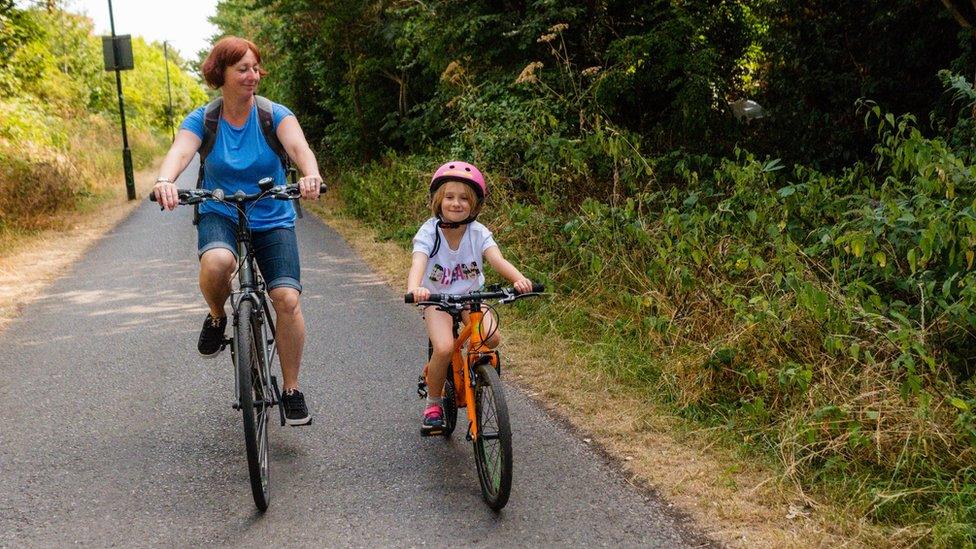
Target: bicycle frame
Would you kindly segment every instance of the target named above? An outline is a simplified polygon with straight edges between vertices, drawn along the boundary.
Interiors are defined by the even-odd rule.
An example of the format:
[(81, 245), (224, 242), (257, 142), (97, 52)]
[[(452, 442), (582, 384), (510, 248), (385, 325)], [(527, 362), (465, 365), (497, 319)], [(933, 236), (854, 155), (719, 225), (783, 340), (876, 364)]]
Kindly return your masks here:
[(485, 313), (482, 309), (480, 301), (471, 303), (471, 309), (469, 313), (469, 320), (455, 340), (451, 363), (455, 388), (464, 390), (456, 390), (456, 402), (458, 408), (465, 407), (469, 422), (470, 435), (472, 440), (477, 440), (478, 434), (475, 406), (467, 403), (475, 403), (474, 386), (474, 372), (476, 366), (488, 360), (497, 370), (498, 364), (498, 356), (497, 352), (489, 348), (482, 338), (482, 325)]
[[(251, 322), (257, 333), (264, 334), (264, 326), (266, 325), (271, 334), (270, 339), (264, 338), (259, 347), (260, 351), (259, 361), (262, 369), (261, 376), (263, 380), (271, 380), (271, 365), (276, 352), (276, 337), (275, 328), (268, 303), (269, 299), (263, 288), (264, 284), (255, 270), (254, 258), (251, 252), (251, 235), (244, 210), (244, 208), (237, 208), (238, 218), (236, 233), (238, 261), (238, 289), (232, 292), (231, 299), (233, 311), (233, 325), (237, 326), (240, 320), (240, 304), (245, 300), (251, 301), (253, 305), (252, 311), (263, 311), (263, 314), (255, 314)], [(234, 397), (240, 405), (240, 388), (238, 379), (235, 375)], [(266, 400), (271, 395), (265, 395)], [(278, 395), (274, 395), (277, 401)], [(236, 366), (236, 356), (234, 362)]]

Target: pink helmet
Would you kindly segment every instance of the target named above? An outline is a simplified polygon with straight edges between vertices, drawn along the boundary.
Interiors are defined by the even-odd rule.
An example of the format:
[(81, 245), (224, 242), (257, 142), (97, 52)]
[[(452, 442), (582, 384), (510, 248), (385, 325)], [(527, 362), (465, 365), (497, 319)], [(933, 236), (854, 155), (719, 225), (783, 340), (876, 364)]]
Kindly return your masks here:
[(477, 195), (479, 202), (484, 200), (487, 190), (485, 180), (481, 172), (474, 165), (461, 161), (453, 161), (441, 165), (435, 172), (430, 183), (429, 191), (431, 198), (442, 184), (448, 181), (457, 181), (465, 183), (473, 189)]

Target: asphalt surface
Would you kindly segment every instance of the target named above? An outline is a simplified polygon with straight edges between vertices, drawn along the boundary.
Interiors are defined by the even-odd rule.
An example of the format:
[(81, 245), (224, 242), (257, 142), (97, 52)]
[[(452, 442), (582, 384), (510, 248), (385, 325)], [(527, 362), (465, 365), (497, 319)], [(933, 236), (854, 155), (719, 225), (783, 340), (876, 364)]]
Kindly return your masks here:
[(465, 419), (451, 440), (418, 436), (422, 404), (415, 394), (415, 381), (425, 355), (426, 340), (418, 312), (376, 276), (334, 231), (309, 215), (298, 222), (308, 335), (301, 379), (315, 421), (303, 429), (272, 426), (272, 502), (266, 514), (256, 512), (248, 485), (240, 415), (232, 409), (233, 379), (229, 351), (209, 362), (196, 355), (195, 343), (206, 309), (197, 289), (195, 234), (188, 207), (164, 213), (148, 202), (103, 239), (0, 335), (0, 546), (154, 546), (296, 544), (319, 546), (699, 546), (711, 543), (651, 495), (632, 487), (614, 467), (510, 384), (507, 393), (513, 425), (514, 477), (511, 500), (501, 514), (492, 513), (481, 500), (471, 445), (464, 440)]

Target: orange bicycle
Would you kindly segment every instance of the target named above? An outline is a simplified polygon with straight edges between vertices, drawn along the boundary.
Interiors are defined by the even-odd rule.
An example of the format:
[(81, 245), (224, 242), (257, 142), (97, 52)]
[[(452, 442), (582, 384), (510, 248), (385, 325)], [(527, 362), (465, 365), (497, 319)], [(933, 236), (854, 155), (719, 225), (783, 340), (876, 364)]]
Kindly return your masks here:
[[(483, 320), (486, 309), (492, 309), (497, 305), (511, 303), (519, 299), (539, 295), (544, 289), (543, 285), (535, 283), (531, 292), (519, 294), (514, 288), (493, 288), (489, 291), (459, 295), (432, 294), (424, 302), (415, 302), (419, 306), (433, 306), (452, 315), (455, 342), (451, 360), (451, 369), (445, 382), (444, 393), (444, 429), (441, 436), (450, 437), (456, 425), (458, 408), (466, 408), (469, 424), (466, 439), (473, 443), (476, 465), (483, 498), (492, 510), (499, 511), (506, 505), (510, 495), (512, 479), (512, 451), (510, 421), (503, 387), (499, 378), (500, 366), (499, 354), (484, 343), (493, 334), (484, 332)], [(418, 394), (423, 398), (427, 395), (425, 374), (421, 374), (418, 384)], [(469, 310), (468, 322), (460, 331), (462, 313)], [(404, 295), (405, 303), (415, 303), (413, 293)], [(428, 341), (428, 359), (431, 351)], [(495, 313), (496, 327), (499, 320)]]

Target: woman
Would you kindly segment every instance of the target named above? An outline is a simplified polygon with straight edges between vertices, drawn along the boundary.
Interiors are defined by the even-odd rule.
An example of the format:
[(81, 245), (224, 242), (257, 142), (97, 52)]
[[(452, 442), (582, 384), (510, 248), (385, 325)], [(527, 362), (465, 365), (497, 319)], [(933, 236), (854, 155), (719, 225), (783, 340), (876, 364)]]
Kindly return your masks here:
[[(257, 181), (270, 175), (283, 184), (285, 176), (281, 161), (267, 142), (261, 129), (255, 96), (258, 83), (265, 73), (260, 65), (261, 57), (256, 45), (243, 38), (229, 36), (218, 41), (202, 65), (201, 70), (208, 85), (219, 90), (222, 97), (221, 115), (212, 149), (206, 159), (203, 186), (209, 189), (221, 188), (229, 195), (240, 189), (248, 193), (257, 192)], [(270, 294), (276, 314), (277, 342), (283, 381), (282, 403), (288, 425), (308, 425), (311, 420), (298, 380), (305, 335), (305, 326), (300, 304), (300, 265), (294, 227), (295, 211), (291, 201), (263, 200), (254, 204), (248, 215), (256, 258)], [(237, 215), (228, 205), (208, 202), (201, 205), (198, 229), (199, 285), (209, 308), (198, 342), (198, 351), (206, 358), (216, 357), (222, 349), (227, 319), (224, 306), (232, 291), (231, 280), (237, 265), (235, 232)], [(173, 183), (201, 146), (204, 135), (205, 107), (200, 107), (188, 115), (161, 165), (153, 191), (160, 206), (171, 212), (178, 204), (177, 187)], [(303, 175), (299, 181), (302, 199), (317, 199), (322, 181), (316, 160), (293, 113), (282, 105), (273, 104), (274, 131), (284, 149)]]

